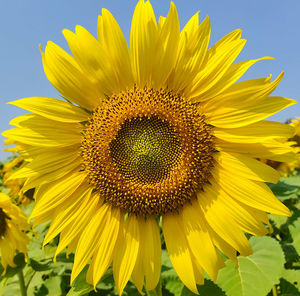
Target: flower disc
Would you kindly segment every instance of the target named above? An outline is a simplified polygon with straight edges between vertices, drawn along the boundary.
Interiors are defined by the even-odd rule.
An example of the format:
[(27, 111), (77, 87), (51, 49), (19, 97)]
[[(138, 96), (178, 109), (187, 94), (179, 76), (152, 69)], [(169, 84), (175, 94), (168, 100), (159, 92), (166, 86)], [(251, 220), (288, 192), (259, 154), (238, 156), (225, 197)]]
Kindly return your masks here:
[(9, 218), (4, 212), (2, 208), (0, 208), (0, 237), (4, 236), (5, 235), (7, 226), (6, 219), (10, 219)]
[(210, 175), (210, 170), (213, 165), (213, 142), (209, 127), (205, 122), (204, 116), (198, 112), (197, 108), (185, 98), (166, 90), (157, 91), (145, 88), (130, 90), (107, 98), (105, 103), (94, 110), (93, 115), (89, 121), (83, 135), (82, 146), (82, 160), (91, 182), (104, 198), (113, 205), (132, 213), (144, 215), (153, 214), (160, 214), (176, 210), (188, 200), (190, 200), (208, 179)]

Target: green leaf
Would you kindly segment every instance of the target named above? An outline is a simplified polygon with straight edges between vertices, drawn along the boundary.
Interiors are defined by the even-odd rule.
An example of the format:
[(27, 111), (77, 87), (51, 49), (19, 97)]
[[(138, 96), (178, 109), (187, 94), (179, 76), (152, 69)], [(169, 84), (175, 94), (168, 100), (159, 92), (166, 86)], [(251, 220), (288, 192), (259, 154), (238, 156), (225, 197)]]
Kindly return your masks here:
[(85, 295), (91, 291), (93, 290), (93, 286), (87, 283), (86, 280), (86, 274), (88, 267), (85, 267), (77, 277), (74, 282), (71, 289), (70, 290), (66, 296), (80, 296)]
[[(197, 285), (198, 293), (199, 291), (200, 296), (226, 296), (224, 292), (222, 291), (220, 287), (219, 287), (214, 283), (210, 280), (206, 279), (205, 278), (204, 285)], [(181, 296), (196, 296), (196, 295), (185, 287), (184, 287), (182, 291)]]
[(97, 290), (112, 290), (114, 287), (114, 280), (112, 274), (111, 276), (106, 278), (107, 279), (101, 279), (101, 280), (97, 286)]
[(46, 264), (40, 263), (37, 261), (33, 259), (30, 259), (29, 264), (29, 266), (31, 266), (33, 270), (38, 271), (45, 271), (51, 269), (51, 264), (50, 262), (44, 263)]
[(247, 257), (241, 256), (238, 257), (239, 268), (237, 269), (231, 260), (226, 261), (226, 267), (220, 270), (219, 275), (216, 283), (225, 291), (227, 296), (265, 296), (271, 289), (274, 284), (278, 283), (284, 266), (284, 254), (278, 242), (270, 237), (252, 237), (250, 240), (253, 250), (253, 254)]
[(12, 296), (21, 295), (19, 283), (17, 277), (17, 276), (14, 278), (6, 278), (1, 280), (0, 285), (0, 295), (3, 296)]
[(126, 286), (122, 295), (127, 296), (141, 296), (141, 295), (136, 288), (131, 282), (128, 282)]
[(57, 277), (57, 276), (55, 277), (50, 277), (44, 281), (44, 282), (40, 287), (36, 293), (33, 295), (41, 296), (48, 295), (55, 296), (59, 296), (64, 295), (61, 290), (61, 277)]
[(299, 256), (296, 250), (292, 244), (286, 243), (282, 245), (282, 248), (284, 252), (285, 258), (287, 263), (291, 264), (291, 263), (299, 261)]
[[(269, 219), (274, 222), (277, 227), (279, 227), (285, 223), (287, 222), (288, 218), (287, 216), (278, 215), (274, 214), (268, 214)], [(273, 223), (272, 226), (274, 226)]]
[(275, 195), (282, 201), (289, 199), (297, 198), (299, 193), (300, 189), (299, 190), (300, 183), (297, 185), (295, 185), (295, 180), (294, 182), (289, 179), (293, 178), (294, 177), (291, 177), (287, 178), (281, 178), (279, 182), (276, 184), (268, 184), (268, 185)]
[(184, 287), (183, 283), (177, 279), (178, 280), (171, 280), (167, 281), (165, 285), (165, 289), (172, 293), (172, 294), (176, 296), (180, 296)]
[(297, 220), (292, 223), (294, 224), (289, 225), (289, 230), (293, 240), (293, 245), (295, 248), (299, 256), (300, 254), (300, 218), (297, 219)]
[(299, 188), (300, 188), (300, 174), (298, 174), (294, 176), (284, 177), (280, 178), (280, 181), (284, 182), (285, 184), (295, 186)]
[(292, 284), (284, 279), (281, 278), (280, 281), (280, 286), (279, 295), (282, 296), (300, 296), (300, 293), (298, 289)]
[[(290, 290), (294, 291), (298, 291), (298, 292), (300, 296), (300, 272), (299, 268), (298, 270), (285, 269), (282, 274), (282, 277), (280, 285), (281, 289), (281, 293), (285, 293), (286, 294), (291, 292)], [(293, 286), (294, 288), (291, 287)]]

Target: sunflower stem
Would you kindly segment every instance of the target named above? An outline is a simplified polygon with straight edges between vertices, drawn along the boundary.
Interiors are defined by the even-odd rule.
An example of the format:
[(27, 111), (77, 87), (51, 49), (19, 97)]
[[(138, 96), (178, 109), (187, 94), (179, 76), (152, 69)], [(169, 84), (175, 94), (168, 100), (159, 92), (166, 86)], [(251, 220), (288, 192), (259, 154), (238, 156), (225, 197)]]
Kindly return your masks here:
[(21, 295), (23, 296), (27, 296), (27, 290), (25, 284), (23, 273), (23, 272), (21, 269), (18, 273), (19, 284), (20, 286)]
[(154, 290), (150, 290), (148, 291), (147, 289), (146, 293), (147, 291), (147, 296), (162, 296), (162, 289), (161, 278), (158, 283), (158, 284)]
[(273, 296), (277, 296), (276, 286), (274, 285), (272, 288), (272, 292)]

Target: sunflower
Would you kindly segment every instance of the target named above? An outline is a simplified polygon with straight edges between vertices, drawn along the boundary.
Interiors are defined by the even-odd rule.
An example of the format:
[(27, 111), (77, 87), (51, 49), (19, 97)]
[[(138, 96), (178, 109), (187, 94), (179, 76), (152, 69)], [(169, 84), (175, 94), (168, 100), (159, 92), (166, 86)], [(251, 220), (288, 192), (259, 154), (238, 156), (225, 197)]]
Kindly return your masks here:
[(0, 193), (0, 240), (1, 262), (5, 273), (7, 266), (15, 267), (14, 258), (16, 251), (26, 254), (27, 252), (27, 247), (26, 247), (30, 240), (24, 232), (30, 229), (30, 227), (27, 221), (25, 214), (16, 205), (12, 204), (10, 197), (6, 194)]
[(293, 127), (264, 119), (296, 102), (292, 99), (270, 95), (280, 82), (284, 74), (271, 81), (271, 77), (237, 82), (250, 66), (267, 57), (232, 64), (245, 45), (239, 29), (230, 33), (208, 49), (211, 25), (207, 16), (200, 25), (197, 12), (181, 31), (176, 8), (172, 1), (167, 17), (160, 17), (157, 24), (151, 3), (140, 0), (134, 11), (131, 28), (129, 49), (119, 26), (109, 11), (103, 9), (98, 21), (97, 40), (81, 26), (76, 26), (75, 33), (68, 30), (62, 30), (71, 50), (72, 56), (52, 42), (48, 42), (45, 51), (41, 51), (44, 70), (48, 79), (67, 101), (45, 97), (24, 98), (10, 103), (33, 112), (16, 118), (10, 122), (17, 127), (2, 134), (24, 146), (18, 151), (32, 161), (16, 172), (12, 178), (26, 178), (23, 190), (36, 187), (36, 204), (31, 215), (35, 225), (52, 219), (44, 244), (61, 234), (56, 254), (67, 248), (68, 253), (75, 251), (72, 282), (88, 263), (87, 281), (95, 287), (111, 264), (117, 289), (120, 295), (131, 277), (139, 291), (154, 289), (159, 281), (161, 265), (161, 249), (160, 222), (169, 257), (182, 282), (191, 290), (197, 294), (196, 284), (203, 284), (203, 270), (215, 281), (218, 271), (224, 264), (219, 251), (236, 262), (237, 251), (243, 255), (249, 255), (252, 249), (244, 233), (264, 236), (268, 231), (267, 212), (290, 216), (289, 210), (278, 201), (264, 182), (277, 183), (279, 176), (277, 171), (256, 159), (263, 158), (281, 161), (290, 161), (295, 157), (291, 148), (280, 143), (277, 138), (293, 136)]

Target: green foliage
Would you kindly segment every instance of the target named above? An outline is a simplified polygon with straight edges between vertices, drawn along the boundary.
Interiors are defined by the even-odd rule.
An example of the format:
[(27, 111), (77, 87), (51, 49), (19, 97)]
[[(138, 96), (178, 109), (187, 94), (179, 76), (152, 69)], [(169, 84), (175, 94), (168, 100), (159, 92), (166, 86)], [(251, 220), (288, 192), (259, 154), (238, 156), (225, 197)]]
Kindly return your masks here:
[[(206, 279), (205, 278), (204, 285), (199, 285), (197, 286), (199, 294), (202, 296), (226, 296), (226, 295), (222, 289), (210, 280)], [(180, 296), (195, 296), (198, 294), (195, 294), (189, 290), (185, 287), (184, 287)]]
[(289, 226), (290, 233), (293, 240), (293, 245), (295, 248), (298, 254), (300, 254), (300, 216), (297, 220), (290, 225)]
[(232, 261), (228, 260), (225, 262), (227, 266), (219, 272), (217, 283), (229, 296), (253, 296), (266, 295), (271, 289), (273, 285), (278, 283), (284, 266), (284, 254), (278, 242), (270, 237), (251, 237), (250, 242), (253, 250), (253, 254), (247, 257), (239, 256), (238, 259), (239, 268), (237, 269)]
[(82, 296), (87, 294), (91, 291), (93, 290), (93, 286), (89, 285), (86, 281), (86, 274), (87, 268), (85, 268), (76, 278), (72, 287), (68, 293), (67, 296)]
[[(218, 279), (215, 283), (205, 275), (204, 285), (198, 285), (198, 291), (201, 296), (290, 296), (300, 296), (300, 173), (298, 170), (292, 177), (281, 178), (279, 184), (268, 184), (274, 193), (291, 211), (291, 217), (285, 217), (277, 215), (268, 215), (274, 232), (267, 237), (249, 237), (254, 253), (248, 257), (238, 256), (239, 267), (237, 269), (234, 264), (223, 255), (226, 265), (219, 273)], [(14, 259), (16, 264), (15, 268), (8, 267), (6, 273), (0, 276), (0, 295), (7, 296), (21, 296), (18, 278), (18, 272), (23, 272), (28, 296), (114, 296), (118, 295), (115, 287), (111, 267), (107, 272), (95, 289), (86, 282), (86, 273), (88, 266), (82, 271), (70, 287), (70, 279), (74, 255), (67, 257), (65, 251), (58, 255), (56, 263), (52, 262), (58, 241), (58, 237), (42, 249), (43, 239), (49, 227), (49, 223), (45, 223), (36, 227), (33, 233), (27, 234), (33, 238), (29, 246), (28, 259), (24, 258), (24, 254), (17, 254)], [(170, 261), (165, 247), (162, 249), (162, 261), (161, 280), (163, 296), (191, 296), (195, 294), (188, 290), (179, 279)], [(122, 296), (136, 296), (140, 295), (133, 283), (129, 281)], [(28, 217), (31, 213), (33, 204), (22, 208)], [(5, 187), (0, 176), (0, 191), (10, 193)], [(0, 265), (0, 274), (4, 271)], [(158, 295), (154, 292), (147, 295)]]

